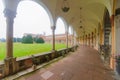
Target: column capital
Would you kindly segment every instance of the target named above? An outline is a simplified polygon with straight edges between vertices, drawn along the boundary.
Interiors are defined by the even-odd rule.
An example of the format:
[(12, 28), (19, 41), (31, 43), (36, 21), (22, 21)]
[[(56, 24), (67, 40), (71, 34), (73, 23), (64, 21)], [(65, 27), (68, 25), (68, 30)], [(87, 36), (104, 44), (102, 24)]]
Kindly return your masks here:
[(54, 30), (56, 29), (56, 26), (51, 26), (51, 29)]
[(5, 8), (3, 12), (5, 17), (7, 18), (14, 19), (16, 16), (16, 11), (13, 11), (9, 9)]

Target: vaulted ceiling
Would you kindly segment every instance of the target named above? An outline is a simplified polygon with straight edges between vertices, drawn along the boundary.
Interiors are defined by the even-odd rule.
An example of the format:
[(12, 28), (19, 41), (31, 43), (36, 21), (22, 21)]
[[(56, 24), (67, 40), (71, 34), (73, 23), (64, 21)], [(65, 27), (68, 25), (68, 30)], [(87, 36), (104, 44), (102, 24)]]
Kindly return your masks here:
[[(78, 36), (82, 36), (83, 34), (83, 27), (86, 33), (87, 34), (88, 34), (95, 30), (96, 29), (94, 28), (99, 29), (97, 28), (99, 23), (102, 23), (104, 15), (106, 9), (108, 10), (110, 15), (112, 14), (112, 5), (113, 1), (112, 3), (113, 0), (41, 0), (48, 8), (51, 12), (53, 17), (55, 18), (60, 16), (60, 17), (64, 18), (67, 23), (73, 27), (73, 28), (76, 32)], [(63, 5), (64, 4), (63, 1), (67, 1), (68, 5), (69, 3), (70, 10), (67, 12), (63, 12), (61, 8)], [(82, 26), (82, 28), (79, 27)]]
[[(54, 21), (56, 21), (57, 17), (61, 17), (65, 20), (67, 24), (73, 27), (74, 31), (76, 31), (78, 37), (79, 36), (83, 36), (83, 32), (85, 32), (85, 34), (88, 34), (95, 31), (95, 29), (98, 30), (98, 26), (100, 22), (101, 24), (102, 25), (104, 17), (105, 11), (105, 10), (109, 10), (108, 11), (110, 15), (110, 17), (113, 13), (113, 1), (115, 0), (32, 0), (33, 1), (34, 1), (41, 4), (42, 5), (46, 6), (44, 7), (47, 11), (48, 12), (52, 15), (50, 16), (53, 20), (52, 24), (56, 23)], [(69, 5), (69, 9), (70, 8), (68, 12), (63, 12), (62, 9), (61, 9), (64, 4), (65, 3), (62, 3), (66, 1)], [(12, 6), (13, 6), (13, 2), (20, 1), (25, 1), (23, 0), (12, 0), (11, 2), (11, 4), (9, 0), (6, 0), (6, 2), (8, 1), (9, 3), (8, 5), (7, 3), (8, 9), (10, 4), (11, 7)], [(83, 26), (82, 27), (82, 28), (79, 27)], [(14, 6), (16, 6), (15, 4)], [(13, 9), (15, 8), (11, 8)]]

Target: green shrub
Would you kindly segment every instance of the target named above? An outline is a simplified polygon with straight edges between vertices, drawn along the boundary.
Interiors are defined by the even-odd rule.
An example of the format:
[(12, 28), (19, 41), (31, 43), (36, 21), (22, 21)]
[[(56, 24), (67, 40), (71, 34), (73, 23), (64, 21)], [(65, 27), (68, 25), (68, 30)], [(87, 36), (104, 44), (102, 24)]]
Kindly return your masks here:
[(22, 41), (22, 43), (33, 43), (33, 39), (31, 35), (26, 35), (28, 36), (23, 36)]
[(46, 42), (42, 39), (44, 38), (39, 37), (41, 38), (36, 38), (33, 40), (37, 43), (42, 43)]

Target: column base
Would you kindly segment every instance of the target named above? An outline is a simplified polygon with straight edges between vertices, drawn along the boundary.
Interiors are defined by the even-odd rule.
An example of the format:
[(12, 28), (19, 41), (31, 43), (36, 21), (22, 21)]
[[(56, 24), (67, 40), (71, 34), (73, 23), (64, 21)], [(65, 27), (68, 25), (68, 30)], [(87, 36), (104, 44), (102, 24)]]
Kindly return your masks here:
[(53, 59), (57, 57), (57, 51), (56, 50), (52, 50), (51, 53), (51, 58)]
[(4, 61), (5, 65), (4, 63), (4, 76), (5, 76), (15, 73), (17, 71), (16, 62), (16, 58), (10, 57), (9, 58), (5, 58)]

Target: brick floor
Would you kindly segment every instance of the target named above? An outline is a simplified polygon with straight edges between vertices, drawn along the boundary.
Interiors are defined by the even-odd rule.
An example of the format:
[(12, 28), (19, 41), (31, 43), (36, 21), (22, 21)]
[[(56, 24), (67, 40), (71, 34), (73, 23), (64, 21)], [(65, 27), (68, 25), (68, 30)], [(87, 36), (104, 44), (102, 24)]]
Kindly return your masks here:
[(64, 58), (60, 60), (57, 62), (53, 63), (50, 65), (37, 71), (37, 72), (32, 73), (31, 75), (27, 75), (20, 78), (19, 80), (114, 80), (113, 77), (113, 75), (110, 68), (104, 66), (104, 65), (100, 57), (98, 52), (95, 50), (89, 47), (80, 46), (77, 50), (76, 52), (72, 53)]

